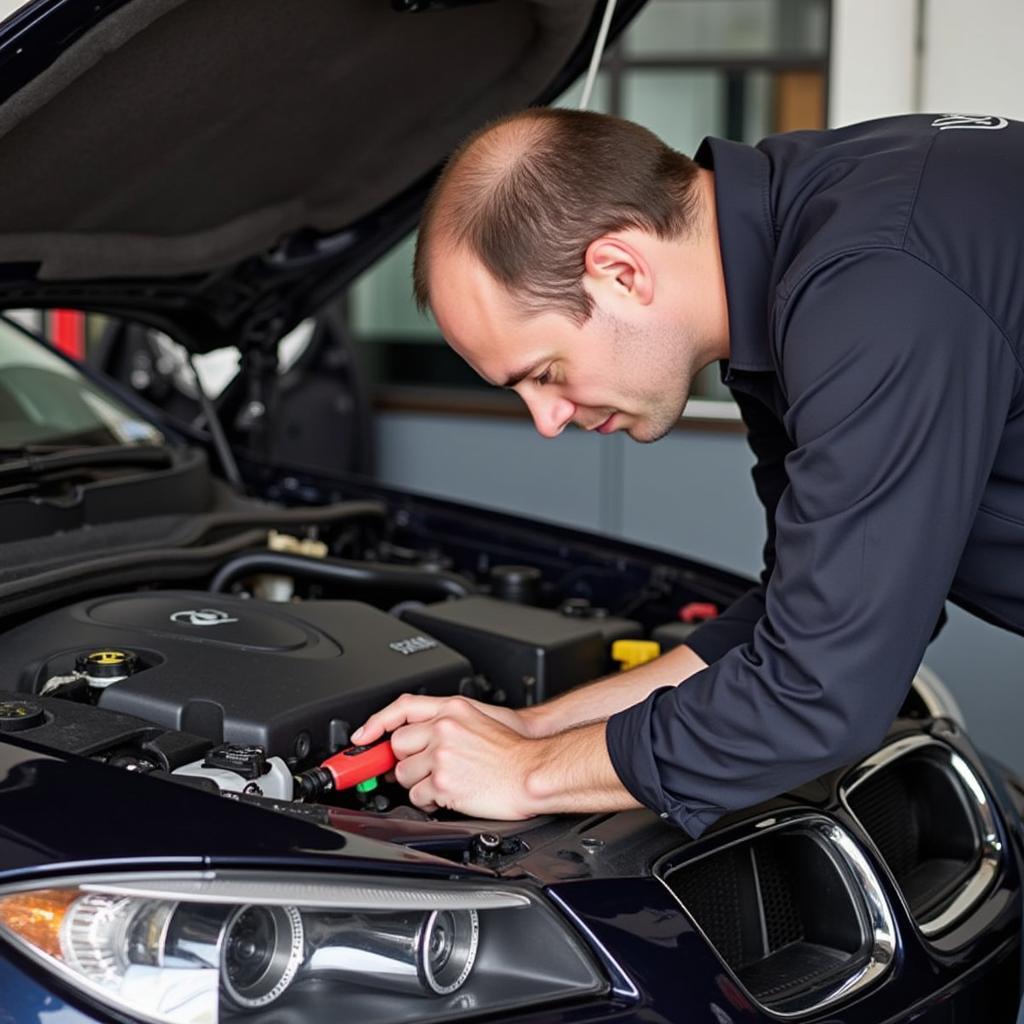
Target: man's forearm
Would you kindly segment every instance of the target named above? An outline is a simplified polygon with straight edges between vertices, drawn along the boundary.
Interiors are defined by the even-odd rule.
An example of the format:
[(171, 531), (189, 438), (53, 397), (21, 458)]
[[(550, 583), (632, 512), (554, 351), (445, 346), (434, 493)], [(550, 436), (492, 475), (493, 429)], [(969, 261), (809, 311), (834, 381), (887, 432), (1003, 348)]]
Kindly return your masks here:
[(606, 746), (605, 723), (597, 722), (574, 728), (546, 738), (522, 741), (533, 747), (524, 781), (526, 813), (537, 814), (612, 811), (629, 809), (641, 806), (625, 788), (613, 768)]
[(660, 687), (677, 684), (705, 667), (706, 663), (686, 645), (676, 648), (651, 662), (629, 671), (615, 674), (570, 691), (540, 705), (522, 710), (520, 714), (529, 727), (531, 735), (539, 737), (549, 736), (585, 723), (602, 722), (612, 715), (643, 700), (652, 692)]

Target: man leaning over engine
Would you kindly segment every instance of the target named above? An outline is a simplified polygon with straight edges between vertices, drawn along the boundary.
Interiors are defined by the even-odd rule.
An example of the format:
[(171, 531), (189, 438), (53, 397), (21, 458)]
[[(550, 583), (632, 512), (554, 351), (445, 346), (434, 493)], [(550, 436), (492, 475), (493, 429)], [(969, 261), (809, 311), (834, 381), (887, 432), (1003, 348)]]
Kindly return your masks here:
[(647, 806), (695, 837), (726, 811), (752, 806), (877, 748), (901, 704), (948, 597), (992, 623), (1024, 633), (1024, 289), (1019, 286), (1024, 259), (1024, 125), (993, 117), (913, 115), (825, 131), (776, 135), (753, 147), (709, 137), (690, 161), (635, 124), (593, 113), (537, 109), (508, 117), (471, 137), (453, 156), (426, 206), (418, 243), (414, 288), (452, 346), (486, 381), (518, 392), (542, 435), (553, 438), (570, 424), (651, 443), (673, 429), (698, 371), (716, 360), (740, 408), (756, 458), (754, 483), (769, 523), (761, 583), (676, 649), (646, 665), (520, 711), (460, 699), (406, 695), (370, 718), (353, 740), (366, 744), (388, 730), (413, 804), (493, 819)]

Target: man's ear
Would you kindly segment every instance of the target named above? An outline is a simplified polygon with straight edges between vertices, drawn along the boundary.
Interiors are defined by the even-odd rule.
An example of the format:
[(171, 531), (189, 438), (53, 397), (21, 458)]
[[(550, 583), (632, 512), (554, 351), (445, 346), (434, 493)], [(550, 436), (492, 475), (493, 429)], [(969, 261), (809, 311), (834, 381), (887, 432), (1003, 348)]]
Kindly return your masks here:
[(585, 254), (585, 270), (593, 285), (598, 288), (605, 287), (612, 288), (618, 295), (635, 299), (643, 305), (649, 305), (654, 296), (654, 277), (652, 268), (641, 249), (619, 236), (605, 235), (590, 243)]

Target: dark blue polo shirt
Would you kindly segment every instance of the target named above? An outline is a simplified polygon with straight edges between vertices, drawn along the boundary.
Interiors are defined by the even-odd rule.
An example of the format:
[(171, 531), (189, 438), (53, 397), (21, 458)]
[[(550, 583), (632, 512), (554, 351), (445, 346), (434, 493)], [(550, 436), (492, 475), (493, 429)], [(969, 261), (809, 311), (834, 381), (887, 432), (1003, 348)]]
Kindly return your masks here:
[(947, 598), (991, 622), (1024, 634), (1024, 401), (1021, 360), (1024, 343), (1024, 124), (997, 118), (932, 114), (895, 117), (836, 130), (779, 134), (753, 147), (711, 138), (703, 143), (696, 159), (713, 170), (729, 314), (730, 356), (722, 375), (739, 404), (756, 458), (753, 478), (769, 524), (761, 584), (692, 636), (691, 645), (710, 665), (678, 687), (666, 687), (608, 721), (607, 744), (614, 767), (631, 794), (696, 837), (721, 814), (779, 794), (874, 750), (897, 714)]

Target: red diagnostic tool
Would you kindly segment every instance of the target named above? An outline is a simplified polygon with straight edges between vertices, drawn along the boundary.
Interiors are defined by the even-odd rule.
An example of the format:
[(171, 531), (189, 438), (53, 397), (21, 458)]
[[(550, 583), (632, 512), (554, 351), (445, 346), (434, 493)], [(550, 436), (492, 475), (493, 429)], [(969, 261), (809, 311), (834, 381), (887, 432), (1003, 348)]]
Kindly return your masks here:
[(296, 787), (295, 795), (298, 800), (315, 800), (332, 791), (348, 789), (355, 787), (360, 794), (367, 794), (376, 789), (378, 777), (392, 770), (397, 762), (389, 739), (384, 738), (370, 745), (349, 747), (324, 760), (319, 766), (309, 769), (294, 777)]
[(389, 739), (382, 739), (368, 746), (354, 746), (343, 750), (322, 762), (321, 767), (330, 773), (336, 790), (347, 789), (391, 771), (396, 766), (396, 759)]

